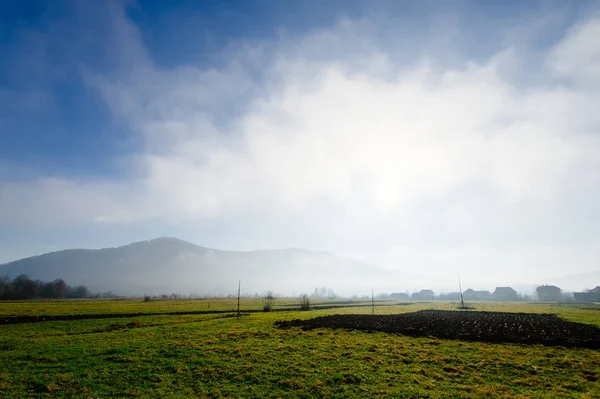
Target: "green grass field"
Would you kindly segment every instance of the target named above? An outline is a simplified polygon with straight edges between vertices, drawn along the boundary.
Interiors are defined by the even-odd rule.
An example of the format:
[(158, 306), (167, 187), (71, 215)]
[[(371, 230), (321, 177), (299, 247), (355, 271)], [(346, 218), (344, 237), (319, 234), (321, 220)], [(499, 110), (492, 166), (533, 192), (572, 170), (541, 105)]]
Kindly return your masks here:
[[(272, 313), (250, 313), (237, 319), (231, 314), (164, 315), (0, 325), (0, 396), (10, 398), (33, 397), (297, 397), (391, 397), (395, 398), (508, 397), (552, 398), (561, 397), (600, 398), (600, 352), (594, 350), (508, 344), (489, 344), (341, 330), (281, 330), (273, 326), (274, 321), (338, 313), (371, 313), (371, 307), (351, 307), (303, 312), (283, 310), (294, 301), (281, 302)], [(235, 309), (235, 300), (203, 300), (155, 301), (146, 303), (140, 300), (84, 300), (76, 301), (0, 302), (0, 315), (28, 315), (149, 313)], [(589, 306), (516, 303), (481, 303), (474, 305), (480, 310), (555, 313), (569, 320), (600, 325), (600, 306)], [(426, 302), (400, 306), (393, 301), (377, 304), (376, 313), (396, 313), (427, 309), (451, 309), (456, 305), (445, 302)], [(243, 300), (241, 309), (260, 309), (260, 300)]]

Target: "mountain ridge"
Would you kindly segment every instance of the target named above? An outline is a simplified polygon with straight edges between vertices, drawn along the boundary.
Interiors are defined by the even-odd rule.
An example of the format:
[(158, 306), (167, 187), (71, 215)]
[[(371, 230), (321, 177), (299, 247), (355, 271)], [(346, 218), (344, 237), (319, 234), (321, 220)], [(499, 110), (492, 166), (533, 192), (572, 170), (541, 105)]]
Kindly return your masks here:
[(116, 247), (93, 249), (66, 249), (20, 259), (0, 265), (0, 275), (8, 274), (11, 278), (24, 273), (32, 278), (46, 281), (61, 278), (73, 285), (85, 285), (95, 291), (111, 291), (123, 295), (162, 294), (171, 292), (182, 293), (186, 292), (204, 295), (225, 294), (229, 292), (231, 283), (243, 279), (247, 287), (254, 292), (272, 290), (293, 293), (310, 291), (316, 286), (333, 286), (342, 291), (356, 290), (391, 280), (403, 280), (401, 273), (391, 271), (360, 261), (323, 251), (313, 251), (300, 248), (286, 248), (245, 251), (220, 250), (201, 246), (173, 237), (159, 237), (154, 239), (138, 241)]
[[(440, 278), (380, 268), (369, 263), (325, 251), (315, 251), (294, 247), (243, 251), (225, 250), (201, 246), (173, 237), (160, 237), (152, 239), (138, 241), (120, 246), (96, 249), (75, 248), (50, 252), (0, 264), (0, 275), (7, 275), (14, 278), (21, 273), (47, 282), (60, 277), (72, 285), (85, 285), (93, 291), (112, 291), (121, 295), (156, 295), (170, 293), (205, 295), (227, 295), (234, 291), (238, 280), (242, 280), (247, 294), (271, 290), (284, 294), (296, 294), (312, 291), (316, 286), (332, 288), (338, 293), (346, 295), (369, 293), (373, 287), (380, 292), (404, 292), (408, 289), (432, 288), (437, 292), (452, 292), (458, 288), (447, 282), (440, 283)], [(600, 270), (537, 280), (539, 284), (532, 284), (514, 280), (510, 282), (480, 282), (473, 286), (492, 289), (496, 286), (509, 285), (526, 294), (532, 294), (537, 285), (554, 283), (566, 292), (580, 291), (600, 284)]]

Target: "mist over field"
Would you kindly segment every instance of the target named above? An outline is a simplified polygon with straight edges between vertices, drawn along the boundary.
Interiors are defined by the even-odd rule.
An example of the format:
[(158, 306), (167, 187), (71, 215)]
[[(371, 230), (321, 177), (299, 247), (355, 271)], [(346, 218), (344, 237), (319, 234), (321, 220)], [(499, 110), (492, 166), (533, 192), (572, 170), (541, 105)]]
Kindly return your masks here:
[[(35, 280), (50, 281), (62, 279), (75, 286), (84, 285), (92, 292), (107, 292), (127, 296), (159, 295), (228, 296), (237, 295), (237, 283), (243, 282), (242, 296), (262, 295), (269, 290), (280, 296), (298, 296), (305, 293), (312, 295), (318, 290), (321, 297), (344, 297), (370, 295), (373, 289), (377, 294), (412, 293), (425, 289), (432, 289), (438, 294), (458, 291), (458, 278), (449, 280), (423, 274), (418, 269), (407, 272), (381, 268), (367, 263), (325, 252), (319, 252), (293, 248), (257, 251), (224, 251), (202, 247), (174, 238), (165, 237), (114, 248), (94, 250), (78, 249), (55, 252), (11, 262), (0, 266), (0, 275), (8, 275), (11, 279), (23, 274)], [(488, 290), (493, 292), (495, 287), (511, 285), (519, 292), (531, 296), (542, 283), (555, 283), (568, 292), (579, 291), (600, 277), (600, 273), (586, 275), (575, 275), (535, 282), (478, 281), (462, 276), (463, 289)]]

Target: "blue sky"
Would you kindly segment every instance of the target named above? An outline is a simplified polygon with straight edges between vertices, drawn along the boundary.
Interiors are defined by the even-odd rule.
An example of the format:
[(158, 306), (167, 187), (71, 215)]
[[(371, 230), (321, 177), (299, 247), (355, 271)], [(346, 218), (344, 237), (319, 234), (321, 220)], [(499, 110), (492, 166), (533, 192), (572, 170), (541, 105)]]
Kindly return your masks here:
[(600, 79), (599, 13), (597, 3), (580, 1), (401, 2), (305, 1), (122, 1), (4, 1), (0, 7), (0, 262), (64, 248), (113, 246), (158, 236), (176, 236), (201, 245), (230, 249), (298, 247), (336, 252), (393, 268), (418, 267), (441, 277), (458, 268), (482, 280), (499, 275), (525, 282), (564, 272), (598, 271), (600, 235), (600, 167), (596, 158), (600, 123), (595, 107)]
[[(87, 2), (8, 1), (1, 4), (2, 28), (0, 39), (4, 59), (0, 71), (0, 85), (3, 90), (3, 133), (0, 139), (0, 155), (5, 162), (24, 164), (33, 169), (38, 167), (58, 173), (105, 174), (113, 172), (113, 158), (132, 150), (126, 129), (113, 120), (102, 101), (81, 77), (82, 69), (90, 69), (100, 73), (106, 73), (119, 68), (119, 57), (109, 25), (110, 14), (109, 7), (98, 2)], [(488, 42), (502, 35), (495, 30), (524, 15), (552, 9), (547, 3), (494, 1), (478, 4), (471, 2), (451, 2), (437, 8), (425, 7), (422, 2), (403, 2), (309, 1), (305, 2), (253, 1), (179, 1), (149, 1), (143, 3), (121, 2), (125, 16), (138, 31), (145, 49), (157, 67), (174, 68), (183, 64), (190, 64), (204, 68), (221, 67), (228, 61), (228, 48), (234, 49), (242, 43), (253, 45), (275, 41), (280, 34), (292, 37), (334, 25), (342, 18), (358, 19), (365, 16), (386, 16), (396, 22), (410, 25), (415, 42), (437, 29), (443, 30), (444, 18), (448, 17), (447, 24), (457, 24), (460, 18), (478, 29), (483, 38), (468, 38), (454, 45), (470, 52), (471, 57), (486, 56), (497, 49)], [(587, 7), (584, 2), (577, 7), (565, 8), (570, 16)], [(385, 28), (375, 28), (375, 35), (385, 35)], [(570, 21), (566, 17), (560, 24), (562, 29)], [(494, 20), (498, 28), (487, 23)]]
[[(57, 173), (105, 174), (112, 173), (114, 156), (128, 153), (136, 145), (129, 140), (127, 129), (114, 121), (101, 100), (82, 78), (82, 69), (90, 69), (100, 73), (109, 73), (120, 66), (118, 50), (113, 47), (115, 39), (109, 26), (110, 8), (100, 2), (87, 2), (8, 1), (1, 4), (2, 26), (0, 40), (4, 59), (0, 71), (0, 86), (3, 90), (2, 135), (0, 139), (0, 155), (5, 162), (24, 164), (30, 169), (42, 168)], [(499, 27), (527, 14), (551, 9), (548, 3), (496, 1), (479, 4), (468, 2), (451, 2), (437, 8), (424, 7), (422, 2), (394, 2), (318, 1), (296, 2), (262, 1), (205, 1), (149, 1), (144, 3), (128, 2), (116, 3), (137, 31), (146, 51), (157, 67), (174, 68), (183, 64), (190, 64), (204, 68), (221, 67), (228, 62), (229, 53), (242, 43), (257, 45), (274, 42), (282, 35), (292, 37), (334, 25), (342, 18), (356, 19), (384, 14), (395, 22), (410, 25), (415, 42), (437, 30), (446, 16), (454, 24), (463, 19), (484, 32), (484, 40), (469, 38), (455, 45), (471, 52), (471, 57), (486, 56), (496, 49), (486, 41), (502, 35), (488, 21), (494, 21)], [(564, 8), (572, 15), (587, 7), (582, 3), (577, 7)], [(374, 28), (376, 35), (385, 35), (385, 28)], [(570, 21), (566, 17), (560, 24), (562, 29)]]

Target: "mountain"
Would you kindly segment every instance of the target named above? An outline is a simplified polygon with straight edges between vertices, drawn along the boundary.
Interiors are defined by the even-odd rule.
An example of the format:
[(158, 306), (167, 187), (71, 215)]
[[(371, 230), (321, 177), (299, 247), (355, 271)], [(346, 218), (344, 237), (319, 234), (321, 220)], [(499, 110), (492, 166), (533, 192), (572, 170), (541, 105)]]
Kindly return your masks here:
[(45, 281), (61, 278), (71, 285), (86, 285), (91, 291), (110, 291), (122, 295), (153, 295), (173, 293), (207, 295), (234, 294), (237, 290), (238, 280), (242, 280), (243, 292), (247, 294), (269, 290), (290, 295), (313, 291), (316, 286), (332, 287), (337, 292), (346, 294), (370, 292), (371, 287), (403, 292), (406, 280), (418, 277), (386, 270), (358, 261), (323, 252), (318, 252), (292, 248), (286, 249), (241, 252), (216, 250), (199, 246), (174, 238), (158, 238), (152, 240), (133, 243), (125, 246), (95, 250), (85, 249), (65, 250), (22, 259), (0, 265), (0, 275), (7, 275), (12, 278), (20, 274)]

